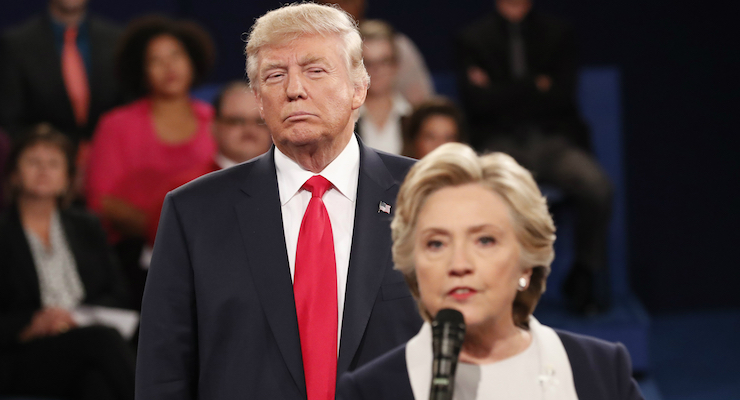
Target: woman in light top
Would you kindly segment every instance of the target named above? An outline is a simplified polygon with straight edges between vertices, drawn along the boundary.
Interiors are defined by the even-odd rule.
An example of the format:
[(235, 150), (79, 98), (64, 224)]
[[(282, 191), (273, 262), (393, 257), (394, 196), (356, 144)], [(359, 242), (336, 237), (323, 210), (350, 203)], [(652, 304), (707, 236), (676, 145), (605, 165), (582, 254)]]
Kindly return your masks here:
[(340, 399), (429, 399), (432, 374), (432, 330), (429, 323), (439, 310), (451, 308), (461, 312), (468, 327), (459, 357), (454, 390), (455, 399), (643, 399), (632, 376), (630, 358), (624, 346), (549, 328), (540, 323), (531, 315), (545, 287), (554, 253), (555, 228), (546, 203), (530, 173), (505, 154), (495, 153), (479, 157), (466, 145), (451, 142), (436, 149), (412, 168), (399, 192), (392, 226), (394, 263), (404, 275), (426, 323), (415, 337), (405, 344), (357, 370), (342, 377), (338, 391)]
[(128, 306), (129, 300), (124, 282), (98, 219), (89, 213), (64, 207), (74, 174), (73, 147), (66, 135), (55, 131), (49, 125), (40, 125), (16, 143), (9, 158), (9, 173), (12, 204), (0, 218), (0, 394), (72, 398), (88, 400), (134, 399), (134, 352), (115, 329), (99, 326), (80, 326), (74, 312), (79, 306), (88, 305), (122, 308)]

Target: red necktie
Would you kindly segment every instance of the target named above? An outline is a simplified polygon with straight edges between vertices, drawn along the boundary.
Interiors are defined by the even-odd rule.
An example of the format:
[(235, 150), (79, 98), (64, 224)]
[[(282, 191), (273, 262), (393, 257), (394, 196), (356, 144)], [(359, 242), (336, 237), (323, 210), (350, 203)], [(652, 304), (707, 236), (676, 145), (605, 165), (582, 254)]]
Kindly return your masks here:
[(72, 107), (76, 122), (78, 126), (83, 126), (87, 122), (90, 98), (90, 94), (84, 62), (76, 43), (78, 31), (76, 27), (67, 27), (64, 33), (64, 41), (61, 58), (62, 70), (62, 75)]
[(302, 188), (311, 192), (312, 196), (303, 218), (298, 239), (295, 266), (294, 290), (308, 400), (335, 400), (335, 394), (337, 359), (337, 340), (338, 318), (336, 264), (332, 231), (329, 215), (322, 199), (323, 194), (331, 187), (331, 183), (322, 176), (316, 175), (309, 179)]

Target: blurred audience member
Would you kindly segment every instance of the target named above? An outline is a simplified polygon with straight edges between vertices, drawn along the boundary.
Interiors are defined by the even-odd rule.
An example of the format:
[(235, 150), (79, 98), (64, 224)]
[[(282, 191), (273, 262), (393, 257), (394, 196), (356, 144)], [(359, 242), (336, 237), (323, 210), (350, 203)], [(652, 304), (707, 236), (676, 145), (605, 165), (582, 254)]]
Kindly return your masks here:
[(158, 16), (147, 16), (132, 22), (127, 29), (120, 44), (118, 59), (118, 70), (123, 86), (139, 91), (140, 99), (111, 111), (102, 117), (93, 137), (87, 183), (87, 205), (102, 217), (136, 292), (143, 286), (145, 275), (138, 266), (142, 248), (147, 232), (147, 210), (156, 199), (152, 197), (158, 187), (183, 171), (213, 159), (217, 147), (210, 132), (214, 112), (209, 104), (190, 98), (189, 93), (192, 86), (202, 81), (213, 62), (213, 46), (208, 34), (195, 23), (178, 21)]
[[(409, 37), (400, 32), (395, 32), (394, 38), (397, 55), (397, 72), (398, 78), (396, 81), (398, 91), (412, 104), (418, 104), (425, 100), (434, 94), (434, 88), (432, 79), (423, 57), (419, 50)], [(365, 18), (366, 0), (329, 0), (322, 2), (326, 4), (336, 4), (353, 16), (356, 21), (362, 22)]]
[(397, 91), (396, 84), (398, 68), (398, 50), (395, 45), (393, 28), (384, 21), (376, 20), (364, 20), (359, 26), (363, 41), (363, 58), (364, 64), (371, 79), (364, 105), (359, 110), (360, 117), (356, 125), (356, 130), (366, 145), (393, 154), (401, 154), (403, 148), (402, 119), (411, 113), (412, 108), (408, 101)]
[(589, 151), (588, 132), (578, 115), (575, 104), (576, 67), (574, 34), (571, 28), (562, 22), (532, 10), (532, 0), (495, 0), (496, 11), (463, 29), (458, 41), (461, 94), (471, 127), (471, 141), (478, 150), (506, 152), (513, 156), (519, 163), (534, 172), (538, 181), (555, 185), (574, 203), (577, 216), (575, 244), (575, 262), (563, 290), (575, 309), (587, 313), (604, 307), (608, 299), (607, 284), (595, 291), (594, 282), (606, 278), (606, 250), (608, 223), (611, 215), (612, 189), (609, 179)]
[(419, 105), (407, 120), (405, 126), (404, 155), (410, 157), (419, 159), (443, 144), (451, 142), (463, 142), (465, 138), (464, 131), (464, 123), (462, 114), (456, 105), (448, 99), (443, 97), (436, 97), (428, 100)]
[(87, 9), (88, 0), (49, 0), (47, 11), (6, 32), (0, 46), (0, 124), (6, 127), (11, 135), (16, 136), (36, 123), (47, 122), (71, 137), (74, 142), (89, 139), (100, 115), (120, 103), (119, 88), (114, 76), (114, 49), (121, 32), (120, 28), (90, 14)]
[(63, 207), (74, 172), (73, 147), (68, 138), (45, 124), (37, 127), (19, 141), (12, 151), (9, 165), (13, 204), (0, 218), (0, 354), (0, 393), (84, 399), (133, 399), (134, 371), (133, 352), (116, 330), (98, 326), (78, 327), (71, 311), (83, 304), (121, 308), (127, 300), (123, 282), (101, 226), (95, 216)]
[(261, 117), (256, 98), (245, 82), (237, 81), (226, 85), (218, 95), (214, 102), (215, 120), (212, 130), (219, 151), (212, 160), (185, 171), (159, 188), (159, 193), (154, 196), (155, 202), (149, 210), (147, 225), (148, 244), (153, 246), (161, 210), (166, 193), (196, 178), (211, 172), (230, 167), (258, 156), (268, 151), (272, 145), (272, 139), (270, 133)]

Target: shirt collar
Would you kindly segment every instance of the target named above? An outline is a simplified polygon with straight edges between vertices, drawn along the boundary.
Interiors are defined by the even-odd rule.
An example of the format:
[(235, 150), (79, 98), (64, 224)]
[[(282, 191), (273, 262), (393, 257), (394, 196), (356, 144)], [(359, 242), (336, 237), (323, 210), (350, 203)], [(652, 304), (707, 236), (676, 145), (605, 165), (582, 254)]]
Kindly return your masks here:
[[(327, 179), (341, 194), (352, 202), (356, 200), (359, 173), (360, 153), (359, 145), (356, 137), (353, 133), (349, 142), (338, 156), (318, 174)], [(296, 195), (307, 180), (316, 174), (303, 168), (275, 147), (274, 162), (275, 162), (281, 206), (284, 205)]]
[(214, 162), (222, 169), (224, 169), (237, 165), (237, 163), (223, 155), (223, 154), (219, 152), (214, 158)]
[[(412, 106), (403, 96), (400, 92), (396, 92), (393, 96), (392, 106), (389, 118), (390, 121), (391, 117), (404, 116), (410, 114), (413, 110)], [(362, 117), (367, 113), (367, 109), (364, 105), (359, 108), (360, 117)]]

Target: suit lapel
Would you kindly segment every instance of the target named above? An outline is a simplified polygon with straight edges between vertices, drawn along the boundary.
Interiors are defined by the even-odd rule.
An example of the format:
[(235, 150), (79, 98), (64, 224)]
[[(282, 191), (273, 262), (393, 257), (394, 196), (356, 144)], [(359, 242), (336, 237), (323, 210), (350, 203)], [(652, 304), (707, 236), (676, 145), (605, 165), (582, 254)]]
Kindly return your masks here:
[(237, 202), (235, 206), (253, 280), (266, 317), (284, 360), (296, 384), (302, 393), (306, 393), (299, 334), (292, 285), (284, 236), (280, 203), (274, 159), (274, 148), (254, 162), (252, 169), (241, 185), (242, 196)]
[(390, 214), (378, 212), (380, 201), (393, 205), (399, 187), (388, 169), (375, 151), (365, 146), (360, 141), (360, 168), (354, 226), (347, 285), (337, 372), (338, 376), (347, 370), (355, 356), (363, 336), (384, 275), (391, 258), (391, 242), (389, 224)]

